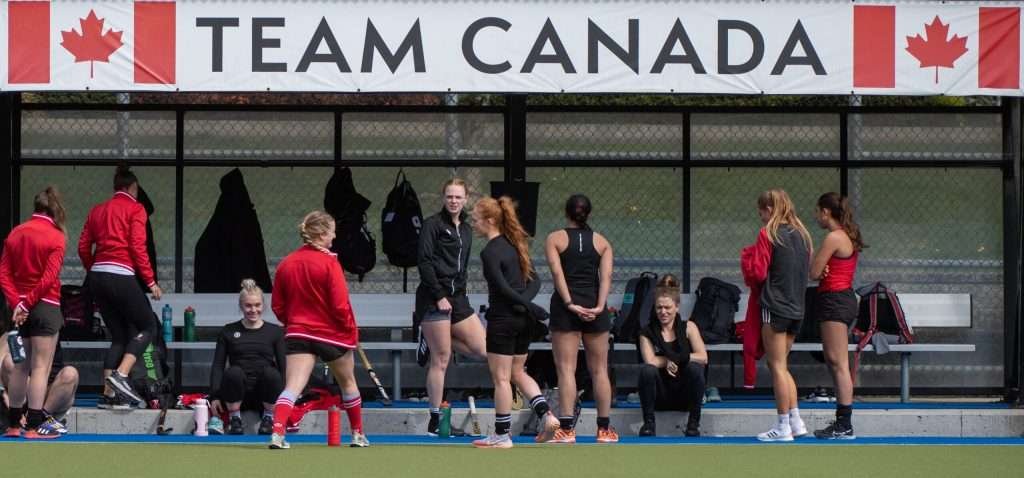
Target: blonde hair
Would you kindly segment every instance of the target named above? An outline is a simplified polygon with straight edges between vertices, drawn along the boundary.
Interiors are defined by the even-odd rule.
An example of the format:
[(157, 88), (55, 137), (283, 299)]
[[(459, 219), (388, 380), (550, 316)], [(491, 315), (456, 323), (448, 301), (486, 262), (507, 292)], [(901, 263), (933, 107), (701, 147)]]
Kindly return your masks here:
[(774, 245), (778, 245), (778, 230), (781, 225), (787, 224), (796, 229), (803, 239), (808, 252), (813, 251), (813, 244), (812, 239), (808, 231), (797, 215), (792, 201), (787, 193), (781, 189), (770, 189), (765, 191), (758, 197), (757, 204), (759, 209), (764, 210), (771, 208), (771, 214), (765, 228), (770, 242)]
[(315, 246), (314, 241), (329, 233), (334, 226), (334, 217), (327, 213), (319, 210), (314, 210), (306, 215), (298, 226), (300, 236), (305, 244)]
[(497, 200), (486, 196), (476, 203), (475, 208), (483, 219), (493, 219), (498, 228), (499, 233), (507, 239), (516, 249), (524, 281), (529, 282), (534, 276), (534, 271), (529, 253), (528, 234), (518, 220), (514, 202), (509, 196), (503, 196)]
[(680, 300), (680, 293), (681, 289), (679, 281), (673, 274), (666, 274), (659, 279), (655, 289), (655, 300), (665, 297), (670, 298), (678, 307)]
[(239, 306), (241, 309), (242, 304), (246, 297), (253, 296), (259, 296), (262, 303), (264, 292), (257, 284), (254, 280), (250, 278), (242, 279), (241, 286), (241, 290), (239, 296)]

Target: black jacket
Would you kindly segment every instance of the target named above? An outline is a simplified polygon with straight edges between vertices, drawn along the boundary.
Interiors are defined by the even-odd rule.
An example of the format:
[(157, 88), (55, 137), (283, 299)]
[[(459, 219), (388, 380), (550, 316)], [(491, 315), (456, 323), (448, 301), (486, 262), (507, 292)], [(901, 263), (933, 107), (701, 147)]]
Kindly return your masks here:
[(251, 278), (266, 292), (271, 292), (271, 283), (259, 220), (244, 183), (242, 174), (236, 167), (220, 179), (221, 194), (209, 223), (196, 244), (194, 271), (194, 292), (199, 293), (225, 293), (238, 292), (242, 279)]
[[(151, 216), (155, 213), (155, 206), (143, 188), (139, 185), (137, 199), (143, 206), (147, 214), (146, 231), (146, 248), (148, 258), (153, 270), (153, 280), (158, 282), (158, 270), (157, 255)], [(142, 279), (140, 275), (136, 275), (138, 282), (144, 293), (148, 293), (149, 289)]]
[(418, 266), (420, 277), (420, 288), (426, 290), (435, 300), (466, 293), (467, 271), (472, 242), (472, 229), (467, 219), (467, 215), (464, 210), (460, 216), (460, 224), (457, 229), (448, 212), (443, 209), (439, 213), (425, 219), (419, 239)]

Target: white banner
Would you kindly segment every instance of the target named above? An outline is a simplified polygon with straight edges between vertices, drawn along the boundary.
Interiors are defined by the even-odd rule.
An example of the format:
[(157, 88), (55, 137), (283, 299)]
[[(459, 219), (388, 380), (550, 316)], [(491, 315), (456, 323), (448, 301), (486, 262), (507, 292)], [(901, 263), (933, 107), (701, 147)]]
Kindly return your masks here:
[(7, 45), (0, 50), (3, 90), (420, 92), (625, 93), (980, 95), (1022, 96), (1020, 2), (913, 2), (876, 3), (820, 1), (621, 1), (609, 2), (440, 1), (154, 0), (148, 1), (6, 0), (0, 19)]

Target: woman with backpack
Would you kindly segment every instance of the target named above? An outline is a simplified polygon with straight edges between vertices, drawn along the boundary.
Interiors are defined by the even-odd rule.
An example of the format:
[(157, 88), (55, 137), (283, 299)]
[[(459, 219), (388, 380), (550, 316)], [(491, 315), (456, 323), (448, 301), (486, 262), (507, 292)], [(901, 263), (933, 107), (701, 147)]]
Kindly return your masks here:
[(705, 372), (708, 361), (708, 355), (698, 327), (692, 320), (683, 321), (679, 314), (680, 286), (677, 278), (669, 274), (660, 279), (654, 293), (655, 299), (654, 315), (657, 320), (650, 320), (638, 338), (638, 346), (643, 362), (639, 375), (638, 388), (643, 416), (643, 424), (639, 432), (639, 436), (656, 436), (655, 410), (676, 410), (689, 412), (685, 433), (686, 437), (699, 437), (702, 402), (706, 386)]
[(341, 391), (342, 405), (347, 415), (352, 433), (351, 447), (369, 447), (369, 442), (363, 432), (360, 393), (354, 374), (354, 350), (358, 345), (359, 336), (345, 278), (336, 255), (329, 250), (335, 235), (335, 221), (331, 215), (322, 211), (311, 211), (298, 226), (303, 245), (283, 259), (277, 267), (272, 295), (272, 310), (285, 329), (286, 364), (284, 389), (277, 398), (274, 408), (270, 449), (286, 449), (290, 447), (285, 439), (286, 425), (296, 401), (308, 382), (318, 357), (326, 364), (339, 384)]
[(536, 382), (526, 373), (525, 364), (530, 344), (539, 320), (547, 319), (547, 312), (531, 302), (541, 287), (531, 262), (528, 246), (528, 236), (518, 219), (513, 201), (504, 196), (499, 199), (483, 198), (475, 206), (472, 215), (474, 230), (481, 236), (487, 238), (488, 242), (481, 252), (484, 276), (488, 287), (487, 337), (486, 341), (487, 359), (494, 386), (495, 406), (495, 426), (493, 435), (472, 442), (477, 448), (512, 448), (510, 433), (513, 394), (511, 384), (515, 383), (541, 422), (536, 442), (548, 441), (559, 427), (559, 421), (552, 413)]
[(104, 362), (105, 389), (99, 405), (103, 409), (142, 402), (143, 398), (132, 388), (128, 375), (157, 332), (157, 322), (151, 306), (137, 279), (141, 279), (155, 300), (159, 300), (163, 293), (156, 282), (146, 247), (147, 234), (146, 229), (147, 214), (144, 207), (138, 200), (139, 180), (126, 164), (117, 167), (113, 180), (114, 195), (111, 199), (96, 206), (89, 213), (79, 238), (78, 254), (87, 273), (87, 282), (112, 338), (111, 345)]
[(853, 212), (847, 198), (832, 191), (821, 196), (817, 201), (816, 218), (818, 225), (828, 232), (811, 265), (811, 278), (820, 280), (814, 302), (814, 316), (820, 325), (825, 358), (836, 386), (836, 418), (834, 424), (813, 433), (820, 439), (855, 439), (852, 425), (853, 384), (848, 361), (848, 343), (849, 329), (858, 316), (858, 301), (852, 287), (860, 252), (865, 247), (859, 227), (853, 218)]
[(442, 188), (444, 204), (440, 212), (424, 220), (419, 238), (418, 263), (420, 283), (417, 288), (414, 321), (419, 326), (420, 336), (417, 359), (421, 366), (427, 365), (426, 386), (429, 402), (428, 436), (438, 436), (441, 403), (444, 398), (444, 384), (446, 371), (453, 349), (462, 354), (484, 359), (486, 355), (485, 330), (469, 301), (466, 290), (468, 261), (472, 244), (472, 229), (464, 209), (468, 198), (468, 187), (462, 179), (454, 178), (447, 181)]
[[(0, 286), (7, 302), (12, 308), (11, 322), (22, 338), (27, 359), (14, 364), (8, 389), (9, 401), (8, 428), (3, 436), (33, 439), (60, 438), (62, 426), (44, 408), (49, 377), (63, 321), (60, 305), (60, 274), (65, 254), (65, 210), (59, 192), (51, 185), (34, 197), (34, 212), (30, 219), (14, 228), (5, 240), (0, 265)], [(22, 409), (27, 404), (27, 409), (24, 434), (21, 427)]]
[(764, 226), (759, 232), (757, 251), (770, 251), (770, 257), (763, 258), (768, 265), (766, 275), (761, 286), (760, 306), (761, 324), (761, 338), (765, 349), (768, 367), (771, 372), (778, 419), (776, 424), (766, 432), (760, 434), (756, 437), (762, 441), (790, 441), (808, 432), (799, 412), (796, 384), (788, 369), (787, 358), (804, 316), (805, 291), (807, 286), (810, 258), (813, 247), (811, 237), (797, 215), (789, 195), (782, 189), (772, 189), (762, 193), (757, 199), (757, 212)]
[(618, 443), (618, 433), (610, 426), (611, 386), (608, 371), (609, 332), (612, 322), (605, 305), (611, 285), (613, 258), (612, 247), (605, 237), (591, 230), (587, 222), (593, 207), (588, 197), (575, 193), (566, 201), (565, 210), (568, 227), (551, 233), (546, 239), (545, 250), (555, 287), (550, 302), (552, 347), (558, 378), (560, 427), (550, 442), (557, 443), (575, 443), (574, 409), (577, 398), (576, 375), (578, 350), (582, 339), (593, 387), (597, 411), (597, 441), (601, 443)]

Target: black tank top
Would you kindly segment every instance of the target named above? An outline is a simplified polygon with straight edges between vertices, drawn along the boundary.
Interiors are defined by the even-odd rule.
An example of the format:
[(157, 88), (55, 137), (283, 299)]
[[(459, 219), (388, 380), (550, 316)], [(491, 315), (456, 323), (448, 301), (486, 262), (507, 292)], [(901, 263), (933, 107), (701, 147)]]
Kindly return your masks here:
[(567, 285), (571, 292), (590, 297), (596, 297), (597, 290), (599, 283), (599, 269), (601, 257), (596, 250), (593, 241), (594, 233), (591, 229), (565, 228), (568, 238), (568, 247), (559, 254), (563, 271)]

